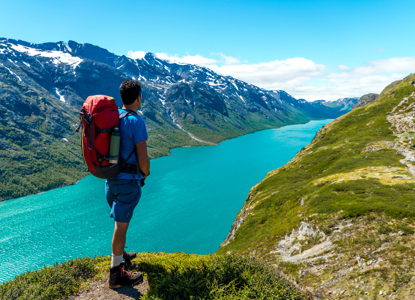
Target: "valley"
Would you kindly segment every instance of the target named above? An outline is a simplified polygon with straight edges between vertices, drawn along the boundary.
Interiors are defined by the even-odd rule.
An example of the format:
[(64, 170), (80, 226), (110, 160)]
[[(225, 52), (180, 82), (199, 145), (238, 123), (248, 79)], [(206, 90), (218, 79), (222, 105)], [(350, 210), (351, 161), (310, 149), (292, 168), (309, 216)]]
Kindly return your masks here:
[(88, 174), (85, 170), (80, 149), (80, 135), (75, 133), (79, 120), (79, 110), (87, 96), (94, 94), (104, 94), (113, 96), (120, 107), (121, 103), (118, 90), (121, 82), (127, 79), (141, 80), (143, 87), (143, 108), (140, 113), (146, 122), (149, 135), (148, 146), (151, 159), (170, 154), (170, 149), (187, 146), (211, 145), (232, 138), (257, 131), (292, 124), (305, 123), (312, 119), (334, 118), (347, 112), (359, 98), (341, 99), (337, 102), (297, 100), (285, 92), (265, 90), (228, 76), (220, 76), (207, 68), (194, 65), (168, 62), (157, 58), (154, 54), (148, 53), (138, 60), (113, 54), (102, 48), (89, 44), (82, 44), (72, 41), (66, 42), (36, 44), (9, 39), (0, 38), (0, 112), (2, 116), (0, 123), (0, 170), (3, 180), (0, 184), (0, 201), (37, 193), (74, 183)]

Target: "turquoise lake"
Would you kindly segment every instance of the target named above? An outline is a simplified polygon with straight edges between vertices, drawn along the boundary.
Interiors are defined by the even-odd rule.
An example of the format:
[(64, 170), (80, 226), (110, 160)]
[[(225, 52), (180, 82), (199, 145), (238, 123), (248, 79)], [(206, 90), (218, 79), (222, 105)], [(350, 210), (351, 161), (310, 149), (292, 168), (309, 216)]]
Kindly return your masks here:
[[(143, 188), (143, 195), (136, 209), (127, 234), (127, 251), (146, 252), (162, 251), (204, 254), (214, 253), (225, 239), (251, 188), (265, 177), (268, 172), (281, 166), (290, 161), (301, 148), (310, 143), (318, 130), (331, 120), (317, 120), (306, 124), (285, 126), (281, 128), (262, 131), (225, 141), (216, 146), (208, 146), (173, 149), (170, 156), (158, 158), (151, 161), (151, 174)], [(74, 185), (0, 203), (0, 283), (13, 279), (16, 275), (48, 265), (79, 257), (110, 254), (114, 221), (109, 217), (110, 209), (104, 196), (104, 181), (89, 175)]]

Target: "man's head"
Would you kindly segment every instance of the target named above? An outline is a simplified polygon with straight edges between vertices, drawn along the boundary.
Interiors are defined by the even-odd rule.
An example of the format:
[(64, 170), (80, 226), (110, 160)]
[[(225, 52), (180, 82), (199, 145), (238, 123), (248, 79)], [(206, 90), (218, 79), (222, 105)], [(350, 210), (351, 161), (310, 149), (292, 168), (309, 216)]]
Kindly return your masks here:
[(139, 96), (141, 100), (141, 83), (137, 81), (129, 80), (123, 81), (120, 87), (120, 94), (122, 101), (124, 105), (130, 105), (134, 103)]

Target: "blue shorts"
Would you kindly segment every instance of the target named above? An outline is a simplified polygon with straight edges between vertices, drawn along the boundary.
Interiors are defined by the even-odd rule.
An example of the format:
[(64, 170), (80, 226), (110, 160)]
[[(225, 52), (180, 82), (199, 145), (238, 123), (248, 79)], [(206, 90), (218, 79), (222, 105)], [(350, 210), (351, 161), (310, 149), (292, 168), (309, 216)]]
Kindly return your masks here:
[(138, 180), (118, 179), (106, 179), (105, 192), (107, 201), (111, 208), (110, 218), (111, 216), (117, 222), (125, 222), (129, 223), (133, 215), (133, 212), (140, 199), (141, 195), (141, 187)]

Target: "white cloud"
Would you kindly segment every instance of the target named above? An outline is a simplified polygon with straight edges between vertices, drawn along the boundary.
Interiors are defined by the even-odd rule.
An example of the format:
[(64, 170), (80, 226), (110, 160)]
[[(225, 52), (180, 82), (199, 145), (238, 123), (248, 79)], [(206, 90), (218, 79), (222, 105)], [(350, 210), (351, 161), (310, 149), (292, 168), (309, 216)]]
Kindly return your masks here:
[(398, 58), (393, 58), (374, 61), (369, 61), (367, 66), (360, 67), (356, 68), (356, 72), (366, 73), (381, 72), (389, 72), (387, 73), (395, 72), (397, 73), (415, 71), (415, 57), (396, 57)]
[(157, 58), (172, 62), (184, 63), (189, 64), (204, 65), (209, 64), (213, 64), (217, 63), (217, 60), (209, 58), (204, 57), (198, 54), (196, 55), (187, 55), (183, 57), (180, 57), (176, 55), (171, 56), (165, 53), (157, 53), (155, 54)]
[(394, 81), (399, 80), (415, 71), (415, 57), (394, 57), (396, 58), (385, 59), (374, 61), (369, 61), (364, 65), (353, 68), (344, 68), (339, 72), (329, 72), (324, 74), (319, 78), (327, 83), (322, 87), (315, 87), (311, 86), (305, 87), (297, 87), (292, 93), (294, 97), (299, 97), (300, 95), (308, 100), (319, 99), (317, 98), (332, 100), (344, 97), (357, 97), (367, 93), (379, 93), (389, 84)]
[[(180, 58), (177, 54), (173, 55), (170, 55), (166, 53), (155, 53), (156, 57), (170, 62), (183, 63), (187, 64), (206, 65), (220, 64), (229, 65), (233, 65), (241, 63), (239, 59), (231, 56), (228, 56), (222, 53), (212, 53), (211, 55), (220, 57), (220, 59), (208, 58), (202, 56), (198, 54), (196, 55), (186, 55)], [(142, 51), (128, 51), (128, 57), (135, 59), (141, 59), (145, 56), (146, 52)]]
[(240, 63), (239, 59), (236, 58), (231, 56), (226, 56), (226, 55), (222, 53), (220, 53), (216, 54), (222, 58), (222, 62), (226, 65), (233, 65), (238, 64)]
[(349, 67), (345, 65), (339, 65), (338, 68), (343, 71), (347, 71), (350, 70), (350, 67)]
[(281, 89), (280, 86), (282, 86), (293, 88), (299, 85), (305, 84), (308, 80), (325, 72), (328, 69), (323, 65), (314, 63), (313, 61), (303, 58), (291, 58), (284, 60), (278, 60), (256, 64), (248, 64), (226, 65), (219, 67), (214, 67), (224, 75), (229, 75), (239, 79), (261, 87), (267, 89)]
[(215, 71), (223, 75), (229, 75), (266, 89), (284, 90), (296, 98), (303, 98), (310, 101), (322, 99), (329, 100), (334, 100), (346, 97), (359, 97), (367, 93), (379, 93), (389, 84), (394, 81), (399, 80), (411, 73), (415, 71), (415, 57), (398, 57), (394, 58), (372, 61), (367, 62), (363, 65), (353, 68), (343, 65), (338, 65), (339, 72), (335, 72), (325, 66), (304, 58), (294, 58), (257, 64), (240, 64), (228, 66), (207, 66)]
[[(190, 64), (202, 65), (211, 64), (217, 63), (217, 60), (209, 58), (206, 58), (198, 54), (196, 55), (187, 55), (183, 57), (179, 57), (178, 55), (170, 55), (166, 53), (156, 53), (155, 55), (157, 58), (171, 62)], [(146, 53), (147, 52), (141, 51), (128, 51), (128, 57), (134, 59), (143, 59)]]
[[(340, 74), (342, 78), (341, 80), (337, 79), (326, 79), (328, 78), (321, 79), (327, 82), (327, 84), (323, 86), (315, 86), (311, 85), (305, 86), (299, 86), (291, 90), (287, 89), (286, 91), (297, 98), (303, 98), (309, 100), (309, 101), (322, 99), (327, 100), (334, 100), (347, 97), (359, 97), (368, 93), (380, 93), (387, 85), (396, 80), (399, 80), (409, 74), (398, 74), (394, 73), (389, 75), (376, 74), (360, 77), (344, 74)], [(333, 77), (334, 74), (328, 74), (328, 77)]]
[(144, 57), (146, 53), (145, 51), (128, 51), (128, 57), (132, 58), (133, 59), (140, 59), (144, 58)]
[[(265, 89), (274, 90), (283, 90), (297, 98), (303, 98), (310, 101), (319, 99), (332, 100), (347, 97), (358, 97), (368, 93), (380, 93), (389, 83), (400, 79), (415, 71), (415, 57), (398, 57), (379, 60), (369, 61), (362, 65), (352, 68), (341, 64), (337, 65), (338, 71), (331, 70), (326, 66), (305, 58), (298, 57), (254, 64), (249, 64), (244, 60), (242, 64), (240, 59), (220, 53), (212, 53), (216, 58), (209, 58), (198, 55), (188, 55), (181, 57), (164, 53), (157, 53), (156, 56), (161, 59), (182, 63), (201, 65), (207, 67), (221, 75), (234, 77)], [(140, 51), (136, 52), (129, 51), (129, 56), (133, 58), (142, 55)]]

